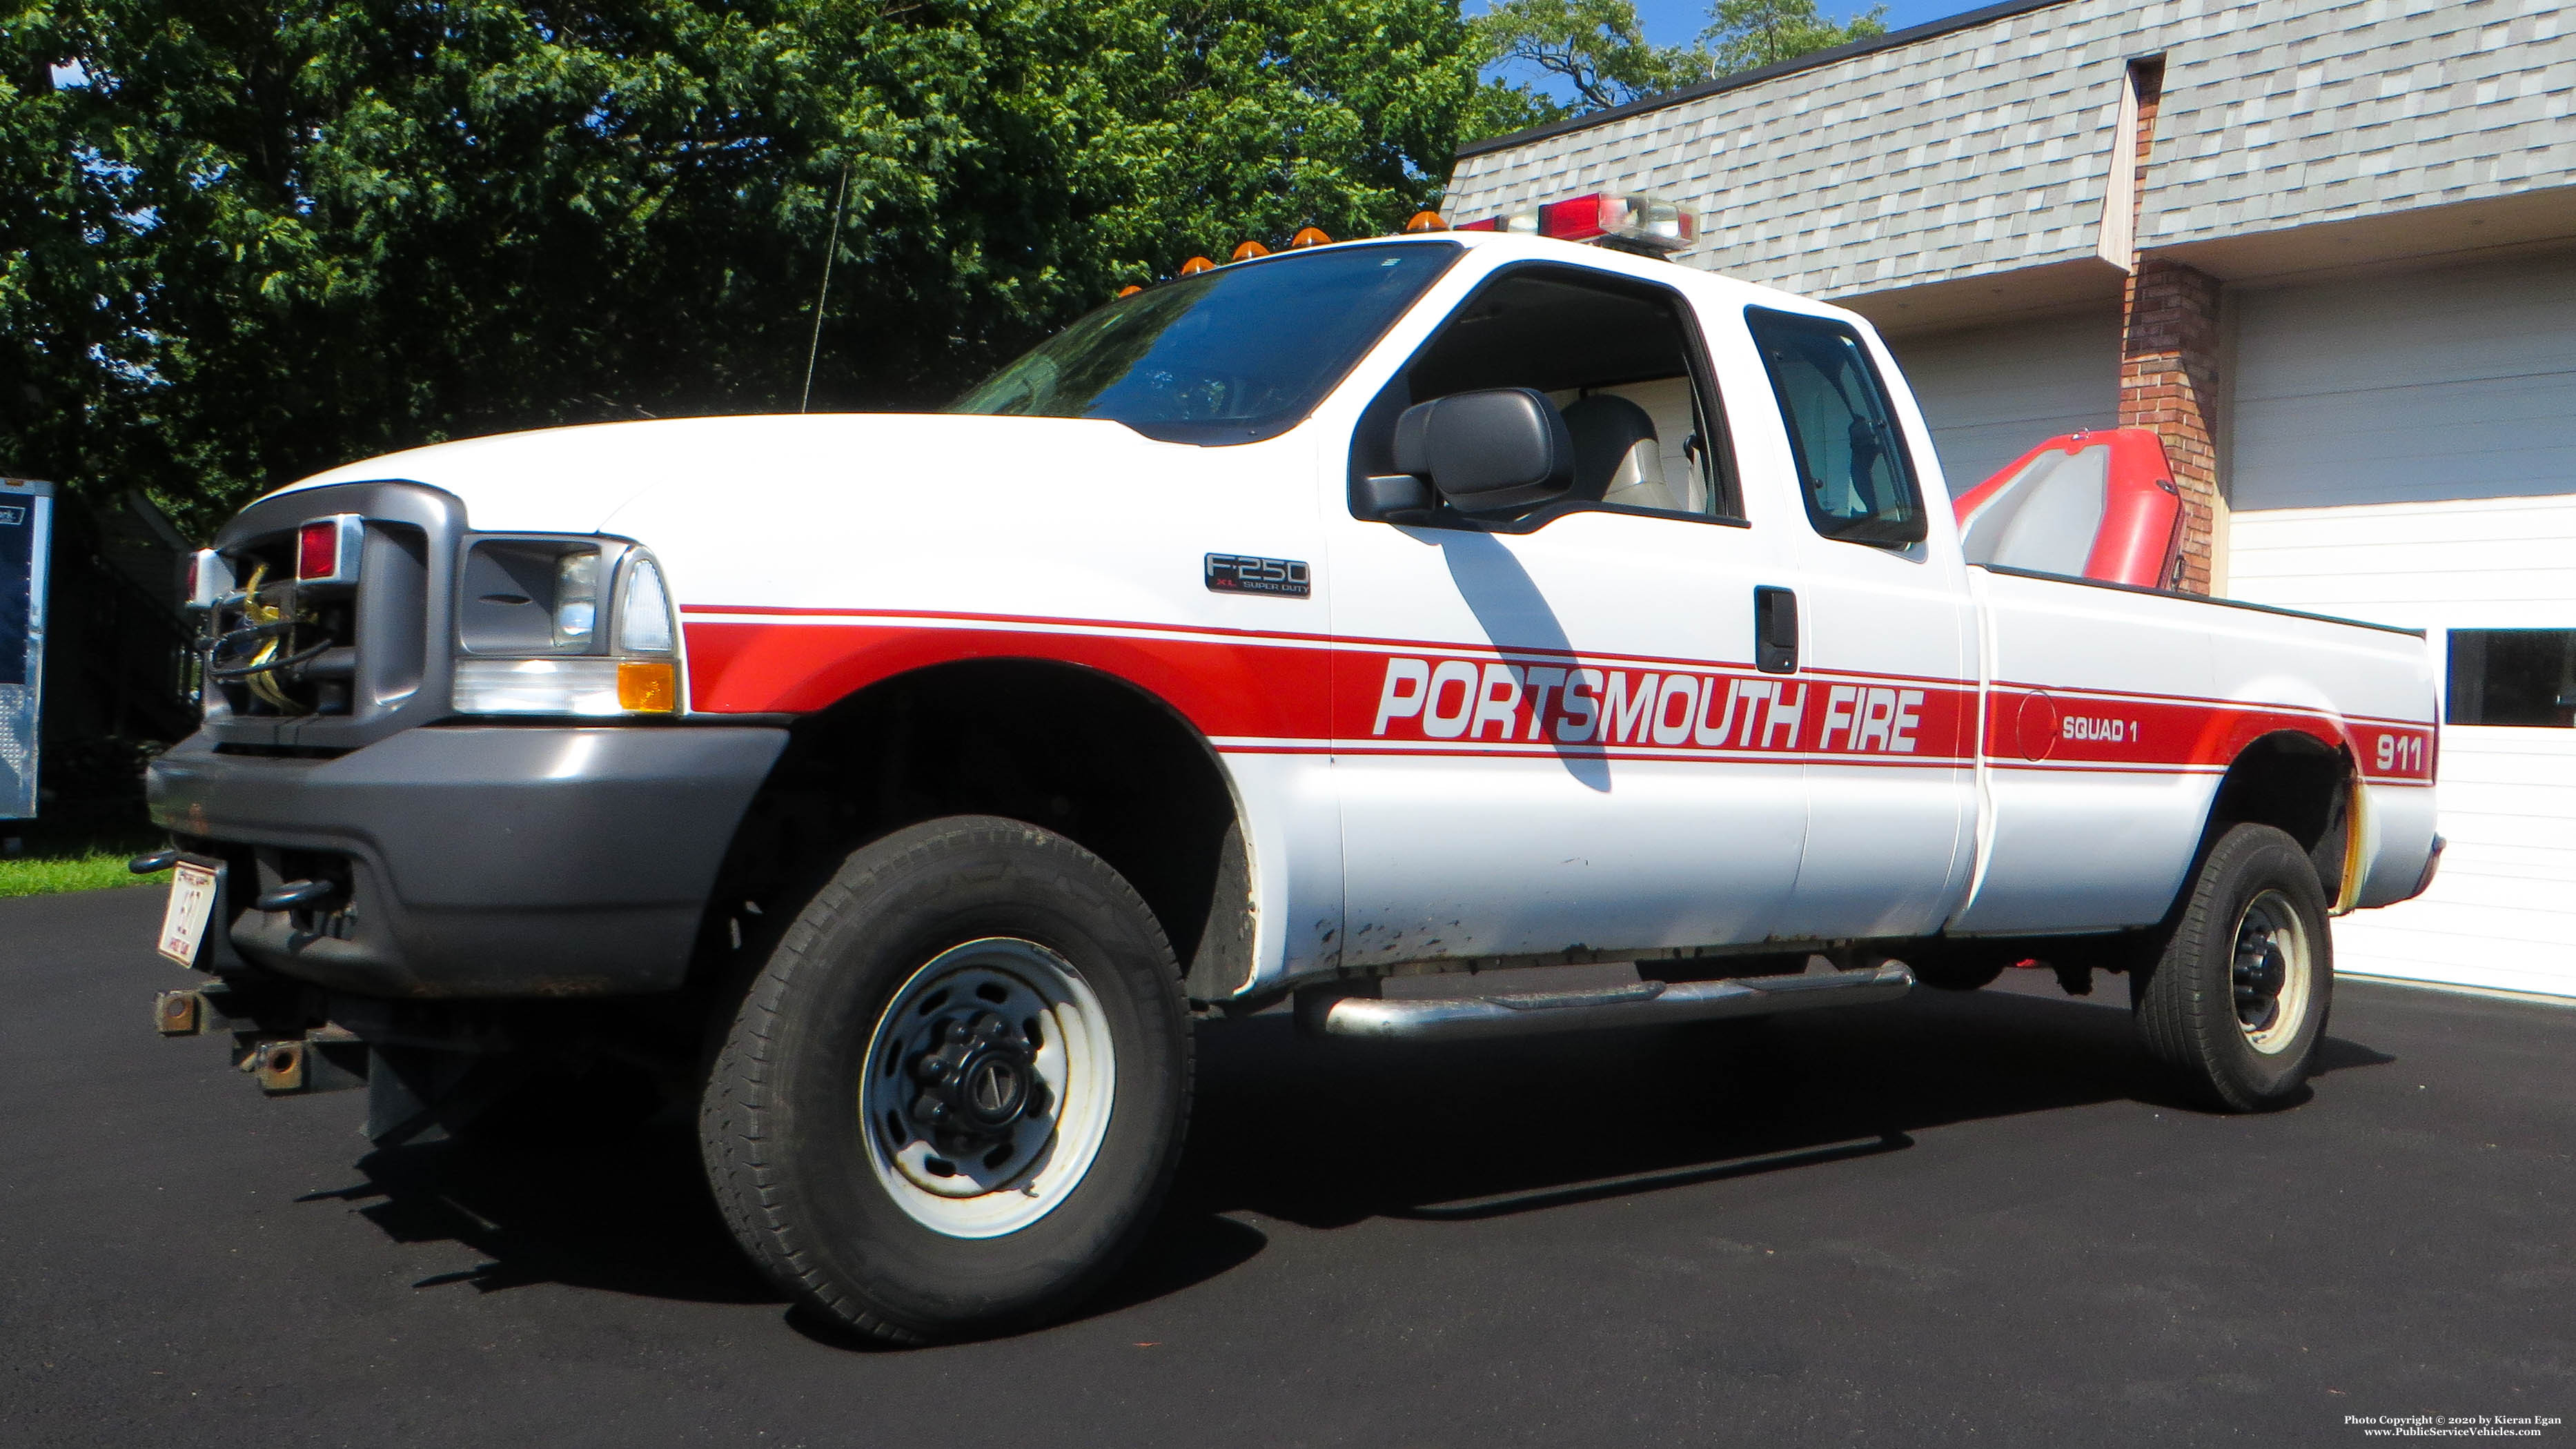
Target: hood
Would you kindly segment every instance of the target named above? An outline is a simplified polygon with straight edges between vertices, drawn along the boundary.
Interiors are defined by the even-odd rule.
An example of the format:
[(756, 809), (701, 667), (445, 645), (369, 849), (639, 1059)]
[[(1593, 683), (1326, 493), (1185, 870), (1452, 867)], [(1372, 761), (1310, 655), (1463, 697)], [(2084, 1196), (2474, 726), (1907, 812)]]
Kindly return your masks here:
[(349, 464), (299, 481), (281, 492), (349, 482), (406, 480), (442, 489), (464, 502), (470, 527), (478, 531), (615, 533), (617, 514), (656, 491), (680, 487), (702, 495), (761, 481), (850, 488), (878, 479), (952, 476), (962, 467), (1054, 476), (1087, 458), (1106, 468), (1152, 472), (1198, 449), (1153, 441), (1115, 422), (944, 414), (818, 414), (734, 416), (598, 424), (491, 436), (407, 450)]

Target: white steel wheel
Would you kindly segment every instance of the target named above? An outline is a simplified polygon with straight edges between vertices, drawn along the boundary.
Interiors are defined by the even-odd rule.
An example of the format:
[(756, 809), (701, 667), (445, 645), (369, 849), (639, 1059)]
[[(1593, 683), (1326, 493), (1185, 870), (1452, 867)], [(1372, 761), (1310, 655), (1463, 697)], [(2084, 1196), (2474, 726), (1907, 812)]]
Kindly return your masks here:
[(2231, 966), (2231, 994), (2238, 1024), (2248, 1044), (2258, 1053), (2275, 1056), (2289, 1049), (2305, 1025), (2314, 967), (2306, 926), (2290, 899), (2279, 890), (2264, 890), (2248, 902), (2237, 926)]
[(878, 1020), (868, 1050), (858, 1110), (878, 1182), (908, 1216), (934, 1231), (956, 1238), (986, 1238), (1018, 1231), (1050, 1213), (1083, 1178), (1097, 1157), (1114, 1107), (1115, 1052), (1100, 1002), (1078, 971), (1059, 954), (1031, 941), (994, 936), (958, 945), (929, 960), (901, 987)]

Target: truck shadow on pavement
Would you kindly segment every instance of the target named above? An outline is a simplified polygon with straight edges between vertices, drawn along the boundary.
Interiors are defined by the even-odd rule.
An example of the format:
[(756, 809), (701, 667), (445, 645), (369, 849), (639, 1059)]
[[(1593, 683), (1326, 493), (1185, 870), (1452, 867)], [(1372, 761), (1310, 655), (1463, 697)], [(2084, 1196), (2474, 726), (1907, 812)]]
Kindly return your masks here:
[[(1284, 1012), (1206, 1025), (1198, 1035), (1200, 1098), (1178, 1181), (1160, 1227), (1085, 1317), (1155, 1300), (1224, 1274), (1262, 1252), (1268, 1239), (1239, 1213), (1327, 1230), (1382, 1216), (1460, 1223), (1783, 1170), (1831, 1171), (1837, 1161), (1914, 1147), (1917, 1133), (1948, 1124), (2128, 1100), (2172, 1106), (2135, 1043), (2125, 1009), (2001, 990), (1962, 995), (1922, 991), (1903, 1002), (1799, 1017), (1478, 1044), (1411, 1046), (1300, 1039)], [(516, 1142), (439, 1143), (372, 1152), (356, 1164), (364, 1181), (305, 1199), (347, 1203), (397, 1242), (458, 1242), (488, 1261), (419, 1280), (415, 1288), (496, 1291), (540, 1282), (685, 1301), (752, 1304), (784, 1301), (738, 1254), (703, 1184), (691, 1129), (670, 1115), (622, 1134)], [(2396, 1060), (2362, 1045), (2329, 1037), (2319, 1075)], [(798, 1314), (798, 1329), (828, 1344), (851, 1340)]]
[(649, 1124), (584, 1142), (448, 1141), (373, 1151), (356, 1163), (364, 1182), (301, 1199), (346, 1201), (392, 1240), (405, 1243), (456, 1242), (489, 1260), (471, 1268), (433, 1275), (412, 1284), (421, 1290), (461, 1285), (488, 1292), (547, 1282), (678, 1301), (749, 1303), (784, 1301), (735, 1249), (699, 1172), (694, 1140), (683, 1130), (666, 1124)]
[[(1269, 1015), (1214, 1026), (1202, 1033), (1199, 1107), (1176, 1201), (1182, 1211), (1248, 1211), (1312, 1228), (1334, 1228), (1379, 1215), (1438, 1220), (1485, 1218), (1760, 1173), (1801, 1169), (1912, 1147), (1915, 1133), (1949, 1124), (2127, 1100), (2179, 1108), (2136, 1042), (2121, 982), (2088, 1001), (1997, 989), (1967, 994), (1920, 990), (1902, 1002), (1799, 1016), (1476, 1044), (1412, 1045), (1298, 1039), (1285, 1017)], [(2395, 1059), (2332, 1036), (2321, 1048), (2317, 1076)]]

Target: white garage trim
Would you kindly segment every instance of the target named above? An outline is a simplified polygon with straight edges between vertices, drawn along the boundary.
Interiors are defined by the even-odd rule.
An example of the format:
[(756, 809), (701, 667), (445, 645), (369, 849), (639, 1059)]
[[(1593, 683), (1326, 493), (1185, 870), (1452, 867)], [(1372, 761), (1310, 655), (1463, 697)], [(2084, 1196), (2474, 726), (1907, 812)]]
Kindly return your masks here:
[[(2231, 520), (2229, 594), (2246, 600), (2413, 627), (2506, 628), (2576, 627), (2576, 493), (2553, 496), (2234, 512)], [(2567, 403), (2576, 410), (2576, 388)]]

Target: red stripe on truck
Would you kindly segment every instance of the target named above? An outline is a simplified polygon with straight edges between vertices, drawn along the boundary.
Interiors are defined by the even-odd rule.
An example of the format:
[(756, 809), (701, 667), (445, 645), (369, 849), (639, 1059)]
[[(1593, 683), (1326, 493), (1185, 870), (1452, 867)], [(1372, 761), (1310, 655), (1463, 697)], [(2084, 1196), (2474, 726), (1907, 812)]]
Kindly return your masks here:
[[(1445, 643), (1369, 639), (1337, 648), (1316, 635), (1255, 633), (1109, 621), (692, 606), (687, 621), (692, 708), (703, 713), (802, 713), (825, 708), (872, 683), (930, 665), (973, 659), (1045, 659), (1101, 670), (1155, 693), (1225, 751), (1421, 755), (1571, 754), (1659, 760), (1735, 760), (1941, 767), (1972, 763), (1979, 701), (1972, 683), (1819, 671), (1790, 676), (1762, 674), (1741, 663), (1602, 657)], [(1985, 712), (1985, 752), (1996, 767), (2200, 774), (2221, 770), (2258, 737), (2285, 730), (2352, 749), (2366, 779), (2387, 784), (2429, 784), (2435, 759), (2432, 727), (2403, 721), (2343, 721), (2320, 712), (2222, 701), (1998, 685)]]
[(2428, 784), (2433, 779), (2434, 733), (2430, 726), (2341, 720), (2317, 712), (2238, 702), (2095, 693), (2065, 694), (2022, 686), (1997, 686), (1990, 695), (1985, 745), (1990, 760), (1999, 768), (2155, 769), (2179, 772), (2212, 772), (2226, 769), (2255, 739), (2279, 732), (2299, 733), (2330, 747), (2349, 746), (2363, 777), (2375, 783)]
[(771, 623), (687, 621), (691, 708), (708, 713), (803, 713), (822, 709), (871, 684), (925, 666), (974, 659), (1044, 659), (1092, 668), (1117, 676), (1159, 697), (1208, 735), (1317, 739), (1324, 735), (1332, 653), (1319, 645), (1274, 646), (1213, 639), (1048, 630), (859, 622)]

